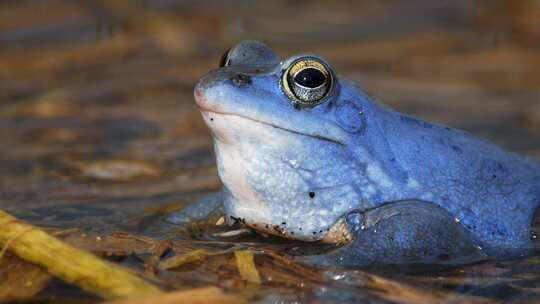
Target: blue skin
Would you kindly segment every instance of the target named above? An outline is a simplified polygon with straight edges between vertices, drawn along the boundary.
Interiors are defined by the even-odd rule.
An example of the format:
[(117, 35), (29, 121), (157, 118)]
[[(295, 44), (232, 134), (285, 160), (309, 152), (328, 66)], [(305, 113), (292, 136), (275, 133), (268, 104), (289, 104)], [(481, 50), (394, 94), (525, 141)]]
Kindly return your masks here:
[[(309, 242), (317, 241), (342, 245), (331, 253), (310, 258), (311, 262), (323, 265), (361, 266), (376, 263), (429, 263), (448, 260), (459, 262), (488, 258), (506, 258), (530, 253), (534, 248), (535, 231), (532, 227), (536, 209), (540, 202), (540, 165), (534, 160), (511, 153), (485, 140), (477, 138), (465, 132), (404, 115), (374, 101), (353, 83), (336, 77), (328, 64), (318, 57), (301, 55), (282, 61), (264, 44), (254, 41), (245, 41), (232, 48), (219, 69), (211, 71), (200, 80), (195, 89), (195, 99), (214, 138), (219, 175), (224, 188), (214, 201), (190, 206), (180, 214), (170, 216), (171, 221), (181, 223), (183, 219), (203, 217), (210, 210), (223, 212), (229, 222), (239, 221), (259, 232)], [(302, 97), (291, 95), (291, 81), (285, 82), (283, 75), (291, 65), (306, 58), (320, 62), (334, 81), (327, 94), (315, 104), (302, 103)]]

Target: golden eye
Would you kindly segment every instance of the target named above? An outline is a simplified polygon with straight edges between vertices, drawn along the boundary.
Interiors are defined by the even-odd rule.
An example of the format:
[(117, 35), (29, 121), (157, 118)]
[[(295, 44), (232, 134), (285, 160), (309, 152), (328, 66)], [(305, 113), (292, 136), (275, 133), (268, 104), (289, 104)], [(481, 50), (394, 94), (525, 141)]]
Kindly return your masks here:
[(315, 58), (309, 57), (304, 57), (293, 62), (285, 71), (282, 78), (282, 86), (286, 94), (296, 104), (303, 106), (314, 106), (322, 102), (326, 96), (330, 93), (333, 87), (333, 75), (327, 64)]

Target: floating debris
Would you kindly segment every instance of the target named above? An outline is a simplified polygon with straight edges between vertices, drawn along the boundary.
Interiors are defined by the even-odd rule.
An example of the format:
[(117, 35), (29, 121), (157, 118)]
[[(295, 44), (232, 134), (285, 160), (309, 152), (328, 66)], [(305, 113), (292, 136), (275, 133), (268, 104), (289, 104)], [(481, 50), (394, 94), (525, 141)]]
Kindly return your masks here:
[(259, 285), (261, 284), (261, 279), (258, 271), (255, 265), (254, 260), (254, 256), (251, 250), (240, 250), (234, 252), (237, 267), (241, 277), (249, 283), (253, 283)]
[(202, 249), (198, 249), (191, 252), (185, 253), (187, 254), (176, 255), (163, 261), (158, 264), (158, 268), (162, 270), (166, 270), (175, 268), (191, 263), (203, 260), (207, 257), (207, 252)]

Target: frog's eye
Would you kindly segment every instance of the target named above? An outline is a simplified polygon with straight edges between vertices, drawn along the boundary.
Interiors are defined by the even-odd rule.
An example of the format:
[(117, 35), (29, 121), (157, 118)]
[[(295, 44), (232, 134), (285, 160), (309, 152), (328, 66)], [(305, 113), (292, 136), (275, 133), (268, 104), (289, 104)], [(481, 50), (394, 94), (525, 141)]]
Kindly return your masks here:
[(265, 44), (259, 41), (251, 40), (247, 40), (241, 42), (224, 52), (220, 59), (219, 66), (220, 68), (228, 66), (240, 66), (245, 68), (260, 67), (269, 67), (277, 65), (279, 62), (277, 55)]
[(308, 57), (306, 58), (301, 58), (293, 62), (285, 71), (282, 78), (282, 86), (288, 97), (292, 99), (295, 104), (302, 106), (314, 106), (322, 102), (326, 96), (330, 93), (333, 86), (333, 75), (327, 64), (320, 60), (315, 58)]

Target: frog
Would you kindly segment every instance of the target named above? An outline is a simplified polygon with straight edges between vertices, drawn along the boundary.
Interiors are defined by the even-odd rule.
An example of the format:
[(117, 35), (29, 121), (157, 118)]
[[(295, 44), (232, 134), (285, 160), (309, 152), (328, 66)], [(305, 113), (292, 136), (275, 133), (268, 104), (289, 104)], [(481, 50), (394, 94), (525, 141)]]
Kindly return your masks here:
[(534, 158), (517, 154), (467, 132), (398, 112), (376, 100), (356, 83), (339, 76), (327, 61), (316, 55), (302, 54), (282, 59), (269, 47), (261, 41), (247, 40), (235, 45), (222, 56), (218, 67), (202, 77), (195, 86), (194, 96), (203, 118), (212, 135), (218, 174), (223, 189), (211, 197), (167, 217), (168, 221), (179, 224), (217, 212), (230, 224), (238, 223), (262, 235), (290, 239), (303, 244), (332, 244), (333, 249), (323, 254), (308, 255), (302, 259), (318, 265), (352, 267), (385, 264), (430, 263), (462, 263), (487, 259), (513, 258), (534, 253), (539, 222), (540, 184), (540, 164)]

